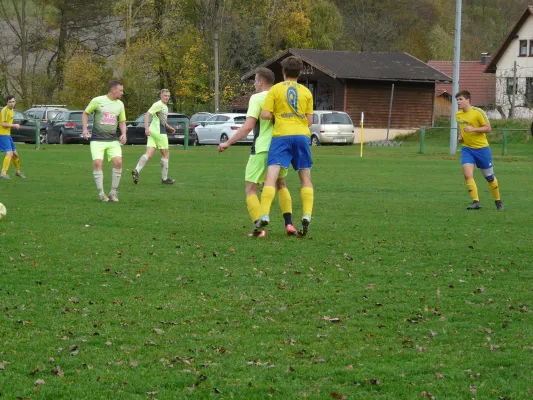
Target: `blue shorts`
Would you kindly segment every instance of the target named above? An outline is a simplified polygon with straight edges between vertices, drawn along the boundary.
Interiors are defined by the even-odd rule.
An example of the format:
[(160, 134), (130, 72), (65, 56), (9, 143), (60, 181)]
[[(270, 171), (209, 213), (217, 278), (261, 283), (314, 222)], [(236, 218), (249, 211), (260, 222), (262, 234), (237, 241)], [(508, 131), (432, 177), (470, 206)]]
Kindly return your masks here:
[(487, 147), (475, 149), (463, 146), (461, 150), (461, 159), (462, 165), (467, 164), (475, 164), (478, 168), (483, 169), (487, 169), (492, 168), (492, 159), (490, 147)]
[(310, 169), (312, 166), (312, 160), (309, 142), (309, 137), (305, 135), (294, 135), (292, 136), (283, 136), (273, 138), (270, 146), (268, 155), (267, 166), (274, 165), (281, 165), (281, 167), (288, 169), (291, 163), (295, 171), (299, 171), (301, 169)]
[(16, 151), (15, 145), (13, 141), (11, 136), (7, 135), (0, 135), (0, 152), (12, 152)]

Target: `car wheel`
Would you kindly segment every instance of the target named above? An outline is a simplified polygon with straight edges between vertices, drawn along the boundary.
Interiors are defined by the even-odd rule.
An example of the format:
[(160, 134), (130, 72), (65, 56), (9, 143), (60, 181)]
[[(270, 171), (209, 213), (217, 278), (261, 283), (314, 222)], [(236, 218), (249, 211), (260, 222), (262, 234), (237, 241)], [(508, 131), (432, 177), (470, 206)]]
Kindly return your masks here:
[(48, 144), (48, 136), (46, 131), (42, 130), (40, 132), (40, 143), (43, 144)]
[(59, 137), (59, 144), (64, 144), (64, 141), (63, 132), (60, 132)]
[(310, 142), (311, 146), (320, 146), (320, 142), (318, 138), (318, 137), (313, 135)]
[(228, 136), (224, 133), (223, 133), (220, 138), (220, 143), (223, 143), (227, 141), (228, 140)]

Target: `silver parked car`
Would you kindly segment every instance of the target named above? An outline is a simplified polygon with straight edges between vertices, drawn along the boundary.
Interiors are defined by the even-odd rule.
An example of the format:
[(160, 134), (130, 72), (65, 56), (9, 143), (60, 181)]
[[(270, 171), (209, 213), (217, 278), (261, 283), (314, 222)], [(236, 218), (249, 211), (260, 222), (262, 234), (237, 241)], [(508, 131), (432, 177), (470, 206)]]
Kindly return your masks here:
[[(197, 138), (197, 144), (218, 144), (227, 141), (244, 123), (246, 119), (246, 114), (228, 113), (221, 113), (211, 116), (206, 122), (199, 125), (194, 128)], [(253, 129), (245, 138), (238, 142), (253, 142)]]
[(347, 113), (338, 111), (332, 111), (318, 110), (313, 112), (313, 123), (310, 128), (310, 142), (312, 146), (318, 146), (322, 144), (341, 144), (352, 145), (354, 141), (354, 125), (350, 117)]

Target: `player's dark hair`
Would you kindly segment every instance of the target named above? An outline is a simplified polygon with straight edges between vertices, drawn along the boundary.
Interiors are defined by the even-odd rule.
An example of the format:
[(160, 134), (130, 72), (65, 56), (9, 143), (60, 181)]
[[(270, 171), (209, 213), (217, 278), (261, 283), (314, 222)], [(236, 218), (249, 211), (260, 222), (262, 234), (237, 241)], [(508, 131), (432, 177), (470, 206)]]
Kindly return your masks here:
[(300, 57), (294, 56), (289, 56), (282, 61), (281, 64), (287, 78), (298, 78), (300, 75), (303, 68), (303, 62)]
[(456, 99), (461, 96), (468, 100), (471, 100), (471, 95), (469, 91), (465, 90), (460, 90), (455, 96)]
[(16, 98), (12, 95), (8, 95), (5, 97), (5, 101), (6, 103), (10, 101), (10, 100)]
[(108, 83), (108, 91), (111, 92), (115, 87), (119, 86), (123, 86), (123, 83), (121, 81), (117, 80), (110, 80)]
[(264, 67), (260, 67), (255, 70), (255, 74), (261, 78), (266, 84), (271, 86), (273, 85), (275, 80), (275, 76), (273, 72), (269, 69)]

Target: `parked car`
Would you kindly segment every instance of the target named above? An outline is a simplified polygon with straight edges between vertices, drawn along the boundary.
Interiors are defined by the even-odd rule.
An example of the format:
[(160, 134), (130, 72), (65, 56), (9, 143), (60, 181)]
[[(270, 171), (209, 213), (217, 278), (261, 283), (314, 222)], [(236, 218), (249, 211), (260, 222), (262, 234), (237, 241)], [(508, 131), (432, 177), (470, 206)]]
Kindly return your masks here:
[[(145, 132), (144, 123), (145, 112), (134, 121), (127, 126), (127, 144), (142, 144), (146, 145), (147, 139)], [(189, 119), (186, 115), (179, 113), (168, 113), (167, 120), (168, 124), (177, 130), (174, 134), (167, 132), (169, 141), (169, 144), (184, 144), (184, 123), (179, 121), (179, 119)], [(193, 145), (195, 141), (195, 134), (189, 136), (189, 145)]]
[(189, 135), (193, 134), (195, 135), (194, 129), (198, 126), (203, 124), (214, 115), (214, 114), (207, 112), (198, 112), (194, 114), (193, 114), (191, 118), (190, 117), (189, 131)]
[(27, 120), (26, 125), (35, 129), (36, 125), (36, 120), (40, 120), (40, 133), (41, 143), (46, 143), (46, 131), (50, 125), (50, 121), (54, 119), (59, 112), (65, 111), (69, 110), (65, 106), (59, 105), (35, 105), (29, 109), (24, 112), (24, 114)]
[[(226, 141), (237, 131), (239, 127), (243, 125), (246, 119), (246, 114), (228, 113), (220, 113), (212, 116), (211, 118), (201, 125), (195, 127), (195, 131), (197, 136), (197, 144), (218, 144)], [(245, 142), (253, 142), (253, 131), (251, 131), (248, 136), (238, 142), (238, 143)]]
[(338, 111), (328, 111), (318, 110), (313, 112), (313, 123), (310, 129), (310, 142), (312, 146), (318, 146), (322, 144), (340, 144), (353, 145), (355, 133), (354, 130), (354, 125), (350, 117), (347, 113)]
[[(70, 110), (68, 111), (63, 111), (58, 113), (54, 119), (50, 121), (49, 126), (46, 131), (46, 138), (45, 142), (50, 144), (55, 143), (61, 144), (80, 143), (89, 143), (89, 140), (84, 140), (82, 133), (82, 116), (83, 110)], [(92, 131), (93, 121), (93, 115), (89, 114), (88, 127), (90, 133)]]
[(30, 124), (26, 116), (22, 112), (18, 110), (14, 110), (14, 119), (13, 123), (20, 125), (19, 129), (11, 129), (11, 136), (14, 142), (18, 142), (31, 143), (35, 143), (36, 139), (36, 128), (35, 124)]

